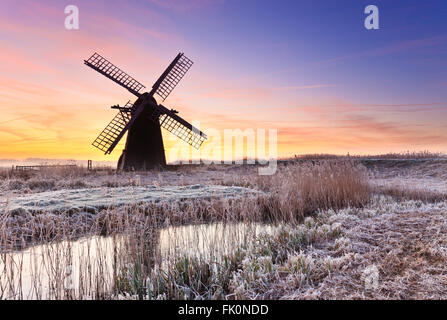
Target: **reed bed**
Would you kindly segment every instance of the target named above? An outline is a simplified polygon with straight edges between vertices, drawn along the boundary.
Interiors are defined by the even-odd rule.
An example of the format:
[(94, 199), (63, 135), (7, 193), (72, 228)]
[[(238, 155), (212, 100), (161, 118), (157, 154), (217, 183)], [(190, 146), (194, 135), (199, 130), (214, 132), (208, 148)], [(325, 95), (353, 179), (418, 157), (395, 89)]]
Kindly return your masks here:
[(396, 152), (390, 152), (382, 154), (378, 154), (352, 155), (349, 154), (345, 155), (323, 154), (310, 154), (296, 155), (292, 158), (285, 159), (287, 160), (351, 160), (355, 159), (359, 160), (366, 159), (398, 159), (402, 160), (403, 159), (407, 160), (416, 159), (438, 159), (447, 158), (447, 154), (440, 152), (435, 152), (426, 150), (420, 151), (408, 151)]
[(354, 161), (329, 161), (325, 160), (317, 164), (311, 163), (296, 164), (280, 167), (278, 173), (273, 176), (261, 176), (241, 178), (235, 175), (224, 183), (233, 184), (261, 189), (269, 193), (269, 197), (263, 199), (264, 209), (273, 221), (286, 221), (290, 223), (300, 223), (306, 217), (314, 214), (321, 210), (335, 209), (336, 210), (347, 207), (362, 207), (368, 204), (371, 198), (371, 188), (368, 182), (366, 170), (362, 165)]
[[(277, 284), (285, 286), (287, 281), (296, 285), (318, 281), (327, 272), (325, 263), (314, 267), (318, 276), (308, 274), (305, 251), (308, 246), (339, 237), (340, 231), (338, 225), (332, 225), (325, 214), (329, 210), (335, 212), (343, 208), (363, 208), (371, 202), (371, 191), (365, 171), (357, 162), (326, 161), (315, 164), (281, 166), (276, 175), (268, 177), (235, 175), (220, 182), (226, 184), (248, 186), (265, 192), (259, 196), (235, 199), (214, 199), (195, 201), (182, 201), (158, 204), (150, 203), (108, 208), (94, 212), (3, 212), (0, 216), (0, 299), (110, 299), (114, 298), (151, 299), (211, 299), (278, 298), (282, 290)], [(47, 174), (48, 179), (58, 178)]]

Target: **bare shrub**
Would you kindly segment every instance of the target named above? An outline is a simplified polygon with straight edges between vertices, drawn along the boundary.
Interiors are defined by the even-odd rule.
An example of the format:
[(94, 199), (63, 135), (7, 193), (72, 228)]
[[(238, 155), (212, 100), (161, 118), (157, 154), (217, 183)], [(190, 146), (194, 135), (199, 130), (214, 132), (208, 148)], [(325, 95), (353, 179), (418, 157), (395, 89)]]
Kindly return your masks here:
[(9, 180), (8, 184), (8, 188), (11, 190), (21, 190), (25, 185), (25, 184), (22, 180), (18, 179), (11, 179), (13, 180)]
[(83, 180), (79, 179), (69, 179), (68, 181), (62, 180), (63, 181), (58, 181), (57, 186), (57, 187), (73, 189), (86, 188), (88, 185)]
[(34, 176), (35, 176), (35, 173), (31, 171), (12, 171), (10, 177), (12, 178), (21, 179), (25, 181), (29, 179)]
[(120, 185), (118, 181), (117, 180), (111, 181), (113, 180), (106, 180), (102, 185), (106, 187), (111, 188), (119, 187)]
[(83, 188), (87, 186), (87, 185), (83, 180), (77, 179), (72, 181), (71, 180), (68, 184), (68, 187), (73, 188)]
[(37, 190), (44, 191), (54, 189), (56, 185), (56, 181), (53, 179), (41, 179), (36, 177), (28, 180), (27, 183), (28, 187), (32, 190)]
[(4, 169), (0, 168), (0, 179), (3, 180), (4, 180), (10, 177), (10, 173), (8, 169)]

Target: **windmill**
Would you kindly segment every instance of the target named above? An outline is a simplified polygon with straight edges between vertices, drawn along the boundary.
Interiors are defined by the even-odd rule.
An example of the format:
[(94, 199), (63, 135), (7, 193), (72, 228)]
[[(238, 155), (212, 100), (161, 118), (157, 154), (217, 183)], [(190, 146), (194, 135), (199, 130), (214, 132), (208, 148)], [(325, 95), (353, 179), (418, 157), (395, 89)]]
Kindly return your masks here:
[(183, 54), (179, 53), (154, 84), (150, 92), (139, 93), (139, 91), (146, 87), (97, 53), (94, 53), (89, 59), (83, 60), (85, 64), (123, 87), (136, 96), (137, 100), (133, 104), (129, 101), (123, 106), (115, 105), (110, 108), (119, 110), (116, 115), (91, 144), (106, 154), (110, 154), (124, 135), (128, 132), (126, 143), (118, 162), (118, 169), (127, 171), (132, 170), (144, 170), (166, 166), (166, 160), (164, 150), (161, 128), (165, 129), (192, 146), (198, 149), (207, 138), (205, 134), (177, 115), (178, 111), (167, 108), (155, 100), (154, 94), (156, 94), (164, 101), (194, 63)]

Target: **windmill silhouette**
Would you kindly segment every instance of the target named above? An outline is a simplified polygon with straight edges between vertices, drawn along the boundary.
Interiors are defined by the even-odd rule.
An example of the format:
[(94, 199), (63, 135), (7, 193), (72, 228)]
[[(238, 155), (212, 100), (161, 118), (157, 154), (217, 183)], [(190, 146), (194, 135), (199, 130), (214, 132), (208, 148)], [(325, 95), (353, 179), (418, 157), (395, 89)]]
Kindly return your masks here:
[(123, 87), (139, 98), (134, 103), (128, 102), (123, 106), (115, 105), (110, 108), (119, 109), (116, 115), (94, 141), (92, 145), (109, 155), (127, 131), (128, 133), (126, 143), (118, 162), (117, 170), (145, 170), (166, 166), (166, 161), (161, 131), (162, 127), (187, 143), (198, 149), (207, 138), (205, 134), (177, 115), (178, 111), (166, 108), (155, 100), (154, 94), (158, 95), (164, 101), (194, 63), (180, 52), (155, 83), (150, 92), (139, 93), (145, 86), (114, 65), (99, 54), (95, 53), (88, 60), (84, 60), (85, 64)]

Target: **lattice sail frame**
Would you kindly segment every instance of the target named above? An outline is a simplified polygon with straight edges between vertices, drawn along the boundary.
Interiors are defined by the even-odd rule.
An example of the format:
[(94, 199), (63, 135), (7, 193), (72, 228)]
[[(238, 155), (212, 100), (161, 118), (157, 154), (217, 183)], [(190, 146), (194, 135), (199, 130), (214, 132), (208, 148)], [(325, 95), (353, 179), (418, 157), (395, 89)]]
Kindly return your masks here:
[(132, 116), (130, 112), (119, 111), (115, 116), (105, 128), (98, 136), (93, 142), (92, 145), (102, 151), (106, 154), (110, 154), (113, 150), (112, 146), (121, 133), (129, 122)]
[(193, 62), (182, 53), (178, 61), (166, 76), (160, 84), (155, 92), (163, 99), (163, 101), (167, 98), (172, 91), (191, 67)]
[(139, 96), (138, 91), (145, 87), (145, 86), (113, 64), (102, 56), (95, 52), (90, 58), (84, 61), (86, 65), (97, 71), (125, 88), (135, 95)]
[(208, 137), (198, 129), (193, 126), (180, 117), (174, 114), (165, 113), (159, 110), (155, 110), (151, 116), (152, 120), (158, 122), (162, 128), (163, 128), (197, 149), (199, 149), (202, 144)]
[[(119, 141), (135, 120), (140, 115), (143, 110), (143, 106), (136, 108), (129, 101), (124, 107), (116, 106), (112, 108), (120, 110), (112, 120), (93, 142), (92, 145), (109, 155)], [(157, 122), (160, 126), (175, 135), (195, 148), (199, 149), (201, 145), (207, 138), (205, 134), (174, 113), (163, 106), (159, 105), (152, 115), (152, 120)], [(115, 82), (122, 86), (132, 93), (139, 97), (142, 95), (137, 92), (146, 87), (97, 53), (94, 53), (88, 60), (84, 60), (85, 64)], [(153, 87), (151, 94), (157, 93), (164, 101), (169, 95), (194, 63), (180, 52)]]

